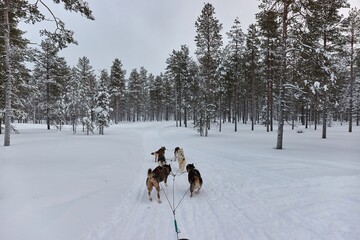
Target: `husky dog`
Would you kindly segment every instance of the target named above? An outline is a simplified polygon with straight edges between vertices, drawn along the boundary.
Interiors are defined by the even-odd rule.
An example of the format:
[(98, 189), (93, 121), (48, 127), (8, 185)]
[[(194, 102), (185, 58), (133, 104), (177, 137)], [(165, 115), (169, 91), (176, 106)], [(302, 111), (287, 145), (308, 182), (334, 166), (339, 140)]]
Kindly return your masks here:
[(190, 190), (191, 194), (190, 197), (192, 197), (194, 190), (197, 194), (199, 192), (203, 182), (201, 176), (200, 172), (196, 169), (195, 168), (194, 164), (188, 164), (186, 167), (186, 169), (188, 173), (188, 180), (190, 184)]
[(166, 165), (166, 161), (165, 156), (159, 156), (157, 160), (158, 161), (158, 165), (161, 166), (162, 166)]
[(152, 201), (151, 192), (154, 186), (157, 192), (158, 202), (161, 203), (160, 198), (160, 188), (159, 183), (163, 181), (167, 187), (167, 180), (168, 176), (171, 172), (171, 166), (169, 165), (165, 165), (163, 166), (159, 166), (157, 167), (153, 170), (149, 168), (147, 174), (146, 184), (148, 191), (148, 196), (150, 201)]
[(181, 148), (179, 147), (175, 147), (174, 152), (174, 161), (176, 161), (176, 157), (177, 151)]
[(175, 159), (174, 157), (175, 161), (178, 161), (179, 167), (179, 172), (181, 172), (181, 173), (185, 171), (186, 162), (184, 154), (184, 152), (183, 148), (176, 147), (174, 153)]
[(166, 148), (163, 146), (158, 150), (156, 151), (151, 153), (152, 156), (153, 154), (155, 158), (155, 162), (159, 162), (160, 167), (161, 166), (165, 164), (166, 164), (165, 153)]

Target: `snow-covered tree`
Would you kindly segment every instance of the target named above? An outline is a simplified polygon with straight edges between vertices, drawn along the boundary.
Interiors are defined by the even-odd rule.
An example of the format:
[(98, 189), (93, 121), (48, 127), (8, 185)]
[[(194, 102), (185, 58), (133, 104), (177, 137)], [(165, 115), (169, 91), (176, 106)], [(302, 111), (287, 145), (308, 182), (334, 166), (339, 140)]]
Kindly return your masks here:
[(66, 63), (64, 59), (58, 56), (59, 49), (55, 47), (49, 39), (47, 39), (41, 43), (41, 49), (36, 57), (36, 61), (34, 71), (34, 77), (40, 93), (38, 101), (38, 106), (39, 110), (43, 113), (46, 118), (47, 126), (48, 131), (52, 123), (55, 124), (56, 120), (56, 114), (57, 104), (61, 98), (63, 93), (64, 83), (66, 76), (63, 71), (66, 71)]
[(262, 53), (264, 60), (264, 74), (266, 81), (266, 122), (267, 132), (273, 131), (273, 118), (274, 120), (273, 101), (274, 103), (273, 94), (274, 90), (273, 89), (274, 83), (280, 68), (277, 60), (279, 55), (279, 40), (280, 36), (278, 19), (277, 13), (273, 10), (264, 10), (257, 14), (257, 21), (259, 25), (260, 29), (260, 34), (262, 37)]
[(147, 119), (148, 113), (148, 109), (145, 107), (148, 106), (149, 96), (148, 76), (148, 71), (142, 66), (139, 71), (140, 89), (141, 102), (139, 106), (140, 118), (142, 121), (146, 121)]
[(125, 84), (125, 80), (126, 70), (123, 69), (123, 66), (121, 62), (117, 57), (113, 62), (110, 73), (110, 82), (109, 91), (111, 95), (111, 106), (114, 110), (112, 114), (116, 125), (119, 121), (121, 121), (125, 119), (125, 105), (126, 101), (125, 96), (126, 87)]
[(109, 75), (107, 71), (106, 70), (102, 70), (100, 76), (99, 84), (96, 96), (95, 97), (96, 104), (95, 111), (96, 116), (97, 120), (97, 125), (99, 130), (99, 134), (103, 135), (104, 133), (104, 129), (105, 127), (109, 127), (110, 119), (110, 111), (112, 110), (110, 107), (110, 95), (108, 91), (107, 84), (109, 81)]
[[(352, 132), (354, 109), (357, 109), (354, 106), (356, 102), (356, 76), (359, 74), (360, 70), (356, 65), (356, 59), (360, 57), (360, 9), (354, 8), (349, 12), (349, 16), (343, 21), (344, 27), (343, 32), (345, 36), (347, 45), (345, 49), (345, 55), (347, 60), (346, 62), (349, 67), (348, 72), (349, 72), (347, 84), (345, 84), (345, 88), (346, 104), (348, 110), (349, 132)], [(356, 106), (359, 108), (360, 106)]]
[(175, 102), (175, 114), (176, 126), (178, 126), (178, 121), (181, 127), (182, 124), (182, 118), (184, 123), (185, 127), (187, 126), (187, 120), (189, 116), (188, 111), (189, 113), (190, 99), (191, 94), (190, 92), (192, 87), (193, 71), (194, 62), (190, 55), (188, 46), (182, 45), (180, 51), (173, 50), (169, 57), (166, 61), (167, 65), (167, 69), (166, 73), (173, 81), (174, 94)]
[(227, 97), (228, 101), (227, 105), (229, 118), (234, 122), (235, 132), (237, 131), (237, 126), (239, 114), (240, 89), (240, 85), (243, 79), (244, 73), (243, 65), (244, 55), (244, 51), (245, 35), (242, 30), (240, 21), (237, 17), (234, 21), (233, 25), (227, 35), (229, 42), (226, 47), (226, 53), (225, 57), (227, 62), (225, 67), (227, 83), (224, 90), (227, 92)]
[(89, 117), (92, 122), (95, 122), (93, 111), (94, 106), (95, 108), (95, 102), (94, 97), (96, 93), (97, 84), (96, 81), (96, 76), (88, 58), (87, 57), (79, 58), (76, 68), (75, 67), (76, 72), (75, 79), (80, 83), (79, 96), (81, 105), (80, 106), (80, 116), (81, 118), (85, 117)]
[(254, 130), (254, 126), (257, 118), (257, 108), (258, 96), (261, 92), (262, 88), (261, 84), (259, 84), (260, 60), (260, 53), (259, 49), (260, 43), (259, 34), (256, 25), (252, 24), (248, 27), (248, 32), (246, 38), (246, 44), (244, 56), (246, 64), (245, 65), (245, 70), (246, 88), (248, 89), (250, 108), (251, 130)]
[(210, 128), (210, 122), (215, 118), (216, 102), (216, 92), (218, 89), (218, 69), (220, 62), (222, 40), (222, 36), (220, 33), (222, 26), (219, 21), (215, 16), (215, 10), (211, 3), (204, 4), (204, 6), (200, 15), (195, 23), (196, 31), (195, 42), (197, 48), (195, 52), (198, 59), (202, 86), (204, 89), (202, 97), (202, 106), (198, 108), (198, 111), (204, 111), (203, 113), (199, 112), (199, 116), (202, 116), (200, 121), (198, 123), (202, 130), (200, 132), (201, 135), (207, 136)]
[(154, 120), (161, 121), (165, 119), (164, 115), (167, 103), (166, 84), (163, 73), (157, 76), (152, 80), (150, 77), (149, 88), (150, 116), (150, 120)]
[[(13, 84), (12, 80), (13, 74), (11, 68), (11, 48), (10, 39), (14, 39), (10, 31), (10, 27), (13, 19), (8, 16), (12, 15), (15, 16), (16, 22), (20, 19), (26, 23), (33, 23), (44, 21), (48, 17), (39, 11), (43, 6), (48, 11), (55, 22), (56, 26), (56, 30), (53, 32), (46, 30), (42, 30), (40, 33), (50, 39), (59, 49), (66, 47), (67, 44), (74, 43), (73, 32), (66, 29), (64, 23), (51, 12), (51, 10), (44, 1), (40, 1), (30, 2), (25, 0), (23, 1), (5, 0), (0, 2), (0, 6), (3, 11), (3, 19), (2, 26), (4, 26), (5, 58), (6, 85), (5, 98), (5, 129), (4, 146), (10, 146), (10, 126), (12, 114), (12, 101), (11, 97)], [(72, 1), (74, 0), (54, 0), (53, 2), (57, 4), (62, 3), (64, 4), (66, 10), (80, 13), (89, 19), (94, 19), (86, 1), (80, 0)]]
[(306, 19), (306, 24), (309, 30), (308, 37), (312, 39), (312, 42), (309, 42), (313, 48), (317, 49), (319, 61), (318, 62), (318, 69), (315, 69), (317, 78), (312, 81), (318, 83), (318, 96), (320, 97), (322, 108), (322, 119), (323, 123), (322, 134), (322, 138), (326, 138), (326, 131), (330, 104), (333, 99), (332, 92), (337, 86), (336, 81), (337, 77), (336, 70), (336, 54), (340, 45), (341, 35), (340, 27), (341, 19), (342, 18), (338, 10), (349, 6), (346, 0), (334, 0), (329, 2), (328, 0), (319, 0), (317, 1), (311, 1), (307, 3), (306, 7), (309, 12)]
[(302, 1), (282, 0), (263, 0), (259, 6), (262, 12), (266, 13), (270, 12), (276, 16), (271, 16), (273, 17), (277, 16), (276, 20), (271, 20), (278, 23), (279, 31), (279, 64), (280, 68), (279, 75), (279, 79), (276, 85), (277, 90), (278, 94), (278, 127), (276, 149), (283, 149), (283, 140), (284, 124), (286, 117), (286, 87), (290, 82), (289, 73), (289, 69), (290, 63), (288, 57), (289, 52), (296, 50), (291, 41), (295, 36), (290, 34), (293, 25), (299, 21), (303, 21), (302, 17), (307, 15), (307, 12), (302, 12), (304, 5)]
[(142, 81), (141, 83), (140, 75), (137, 69), (133, 69), (130, 74), (129, 78), (128, 87), (128, 92), (127, 90), (128, 96), (129, 116), (129, 120), (132, 121), (139, 121), (140, 119), (141, 114), (140, 109), (141, 111), (143, 101), (142, 90)]

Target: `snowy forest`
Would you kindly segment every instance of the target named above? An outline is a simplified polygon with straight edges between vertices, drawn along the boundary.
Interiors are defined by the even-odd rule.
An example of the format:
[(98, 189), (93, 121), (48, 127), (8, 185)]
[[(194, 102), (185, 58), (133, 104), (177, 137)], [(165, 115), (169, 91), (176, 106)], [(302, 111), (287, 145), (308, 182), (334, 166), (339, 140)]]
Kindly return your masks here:
[[(87, 56), (80, 56), (76, 66), (69, 66), (64, 58), (58, 56), (62, 49), (77, 41), (73, 37), (73, 32), (65, 27), (65, 23), (53, 15), (57, 28), (55, 32), (41, 31), (43, 40), (39, 46), (30, 45), (19, 26), (20, 22), (34, 24), (45, 20), (44, 13), (39, 11), (39, 5), (45, 5), (45, 1), (32, 1), (5, 0), (0, 3), (1, 38), (0, 85), (0, 133), (5, 134), (4, 146), (10, 145), (10, 131), (17, 131), (10, 125), (15, 122), (47, 123), (48, 130), (52, 126), (59, 128), (64, 124), (73, 125), (73, 131), (104, 134), (105, 128), (123, 121), (160, 121), (175, 120), (177, 126), (194, 126), (201, 136), (207, 136), (210, 129), (220, 131), (223, 122), (232, 122), (236, 132), (239, 124), (247, 124), (252, 131), (256, 125), (266, 126), (266, 131), (278, 130), (276, 149), (282, 149), (283, 124), (302, 123), (306, 128), (311, 125), (322, 130), (322, 138), (326, 138), (326, 129), (334, 121), (340, 121), (348, 125), (348, 132), (352, 131), (353, 125), (359, 126), (360, 120), (360, 10), (350, 6), (347, 0), (321, 0), (289, 1), (263, 0), (259, 2), (259, 11), (256, 15), (256, 22), (245, 28), (237, 17), (227, 34), (221, 34), (223, 26), (216, 17), (216, 10), (212, 4), (206, 3), (194, 22), (196, 50), (192, 54), (186, 44), (179, 46), (171, 52), (165, 61), (167, 66), (163, 73), (155, 76), (139, 63), (139, 69), (124, 69), (120, 56), (114, 60), (109, 69), (104, 69), (97, 76)], [(78, 13), (91, 20), (96, 20), (85, 1), (54, 0), (55, 3), (64, 4), (66, 10)], [(343, 8), (348, 12), (344, 17), (340, 12)]]

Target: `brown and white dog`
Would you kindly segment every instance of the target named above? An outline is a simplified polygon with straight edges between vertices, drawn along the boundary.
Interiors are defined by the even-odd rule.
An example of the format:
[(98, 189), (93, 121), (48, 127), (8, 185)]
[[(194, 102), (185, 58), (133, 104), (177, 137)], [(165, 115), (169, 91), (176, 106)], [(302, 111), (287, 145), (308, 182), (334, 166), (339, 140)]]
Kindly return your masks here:
[(155, 162), (158, 162), (159, 166), (162, 166), (166, 164), (165, 153), (166, 148), (163, 146), (158, 150), (156, 151), (151, 153), (152, 156), (153, 154), (155, 158)]
[(159, 183), (163, 181), (167, 187), (167, 180), (168, 176), (171, 172), (171, 166), (169, 165), (165, 165), (163, 166), (159, 166), (157, 167), (153, 170), (149, 168), (147, 174), (146, 184), (148, 191), (148, 196), (150, 201), (152, 201), (151, 192), (154, 186), (157, 192), (158, 202), (161, 203), (160, 198), (160, 187)]
[(190, 184), (190, 190), (191, 194), (190, 197), (192, 197), (194, 190), (197, 194), (199, 192), (201, 187), (202, 187), (203, 180), (202, 180), (200, 172), (196, 169), (195, 168), (194, 164), (188, 164), (186, 167), (186, 169), (188, 173), (188, 180)]
[(179, 165), (179, 172), (181, 173), (185, 171), (186, 162), (184, 154), (184, 152), (183, 148), (177, 147), (176, 146), (174, 153), (174, 157), (175, 161), (177, 161)]

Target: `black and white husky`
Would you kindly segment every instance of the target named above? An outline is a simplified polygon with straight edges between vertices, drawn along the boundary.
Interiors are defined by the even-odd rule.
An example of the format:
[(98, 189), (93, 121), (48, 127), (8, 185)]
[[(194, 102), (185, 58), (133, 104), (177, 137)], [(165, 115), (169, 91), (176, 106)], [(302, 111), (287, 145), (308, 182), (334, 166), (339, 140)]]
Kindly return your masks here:
[(180, 173), (185, 172), (186, 161), (185, 159), (184, 152), (183, 148), (177, 147), (176, 146), (174, 153), (175, 161), (177, 161), (179, 165), (179, 171)]

